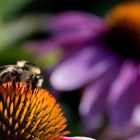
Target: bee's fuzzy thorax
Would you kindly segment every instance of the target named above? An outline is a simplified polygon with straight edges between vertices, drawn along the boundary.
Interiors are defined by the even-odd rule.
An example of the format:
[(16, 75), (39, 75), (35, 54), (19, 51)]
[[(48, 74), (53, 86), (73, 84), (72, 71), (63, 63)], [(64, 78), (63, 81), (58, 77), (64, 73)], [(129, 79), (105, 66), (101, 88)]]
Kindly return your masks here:
[(25, 60), (20, 60), (22, 61), (17, 61), (17, 65), (20, 67), (23, 67), (25, 64), (26, 63), (28, 62)]
[(0, 83), (3, 83), (11, 81), (16, 82), (21, 82), (19, 81), (23, 82), (23, 81), (27, 83), (27, 84), (31, 84), (33, 88), (41, 88), (43, 83), (43, 77), (41, 71), (41, 69), (37, 66), (31, 62), (24, 60), (20, 61), (18, 61), (17, 64), (9, 65), (5, 65), (0, 67)]

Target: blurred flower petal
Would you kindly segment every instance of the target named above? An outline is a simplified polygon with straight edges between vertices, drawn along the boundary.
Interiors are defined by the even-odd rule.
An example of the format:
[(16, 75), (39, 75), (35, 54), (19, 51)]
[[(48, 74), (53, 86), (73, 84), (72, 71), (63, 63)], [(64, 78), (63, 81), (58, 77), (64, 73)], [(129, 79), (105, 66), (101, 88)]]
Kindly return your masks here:
[(131, 123), (135, 126), (140, 127), (140, 104), (139, 104), (134, 108), (131, 119)]
[(140, 140), (140, 133), (139, 135), (135, 135), (132, 137), (126, 140)]
[(52, 51), (54, 51), (54, 49), (59, 48), (59, 49), (62, 48), (65, 53), (65, 55), (71, 51), (72, 50), (76, 50), (78, 48), (82, 48), (87, 43), (87, 39), (89, 40), (93, 39), (93, 37), (91, 33), (91, 32), (86, 31), (82, 31), (80, 32), (74, 32), (67, 34), (62, 34), (56, 37), (54, 37), (51, 39), (39, 41), (33, 42), (29, 42), (25, 44), (26, 51), (27, 50), (33, 52), (40, 55), (50, 53)]
[(54, 71), (50, 78), (50, 81), (51, 83), (56, 89), (61, 90), (72, 90), (77, 88), (83, 85), (88, 81), (95, 79), (99, 77), (106, 72), (111, 68), (113, 59), (112, 60), (109, 56), (107, 60), (102, 59), (104, 58), (103, 54), (99, 54), (97, 49), (96, 49), (92, 47), (88, 47), (81, 50), (72, 57), (69, 59), (68, 59), (63, 63), (58, 66)]
[(100, 118), (100, 114), (106, 110), (106, 101), (109, 93), (108, 92), (109, 89), (112, 82), (115, 78), (116, 77), (118, 72), (120, 68), (116, 64), (116, 67), (114, 66), (115, 71), (111, 71), (111, 70), (103, 76), (99, 80), (95, 81), (89, 85), (87, 87), (82, 97), (81, 103), (79, 109), (81, 115), (85, 124), (85, 127), (86, 125), (89, 132), (97, 127), (99, 127), (101, 123), (100, 122), (102, 118)]
[[(33, 42), (28, 42), (30, 43), (25, 44), (25, 48), (29, 51), (31, 51), (41, 55), (46, 53), (50, 53), (54, 48), (63, 48), (65, 53), (66, 54), (71, 52), (71, 50), (75, 50), (78, 48), (84, 47), (87, 43), (87, 41), (91, 41), (93, 42), (94, 37), (97, 37), (97, 33), (98, 34), (105, 29), (105, 24), (103, 24), (103, 21), (99, 18), (95, 17), (95, 19), (90, 15), (80, 12), (70, 12), (62, 14), (55, 16), (51, 19), (49, 20), (47, 25), (49, 33), (53, 35), (49, 38), (45, 40)], [(94, 23), (93, 21), (94, 19)]]
[(125, 61), (123, 65), (122, 66), (121, 70), (118, 76), (115, 81), (114, 81), (112, 86), (110, 90), (110, 94), (111, 94), (109, 97), (109, 102), (113, 104), (113, 103), (117, 102), (116, 101), (131, 84), (135, 82), (137, 74), (137, 70), (135, 64), (131, 61)]
[(61, 13), (51, 18), (50, 19), (47, 25), (47, 29), (48, 29), (53, 33), (58, 34), (65, 33), (63, 32), (68, 33), (74, 30), (80, 31), (83, 30), (93, 32), (92, 30), (98, 31), (102, 29), (100, 28), (103, 27), (105, 25), (103, 20), (97, 17), (89, 14), (85, 14), (84, 12), (76, 12), (73, 11), (69, 12)]
[[(109, 102), (109, 108), (110, 117), (112, 124), (117, 125), (123, 125), (125, 126), (130, 121), (131, 115), (133, 110), (136, 105), (140, 100), (139, 92), (140, 90), (140, 78), (138, 75), (137, 67), (134, 63), (130, 62), (125, 62), (122, 67), (122, 69), (119, 74), (115, 81), (114, 82), (110, 91)], [(132, 94), (133, 92), (134, 94)], [(135, 96), (133, 95), (135, 94)]]
[[(139, 134), (139, 128), (132, 125), (127, 124), (129, 125), (122, 127), (111, 126), (113, 125), (107, 127), (107, 128), (103, 133), (101, 137), (101, 139), (110, 140), (128, 140), (130, 137), (137, 136), (135, 135)], [(137, 140), (139, 140), (138, 138)]]

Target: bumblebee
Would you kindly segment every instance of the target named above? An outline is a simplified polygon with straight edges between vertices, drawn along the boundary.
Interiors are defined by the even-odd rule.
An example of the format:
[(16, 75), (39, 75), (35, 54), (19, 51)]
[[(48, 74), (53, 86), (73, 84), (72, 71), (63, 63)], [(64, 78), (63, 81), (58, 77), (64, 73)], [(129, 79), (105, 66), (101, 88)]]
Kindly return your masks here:
[(42, 87), (43, 82), (43, 78), (41, 74), (41, 70), (34, 64), (30, 62), (23, 60), (22, 61), (18, 61), (17, 64), (13, 65), (5, 65), (0, 67), (0, 82), (1, 84), (7, 82), (12, 81), (13, 85), (17, 82), (23, 81), (27, 83), (27, 85), (31, 85), (34, 90), (34, 88), (38, 88)]

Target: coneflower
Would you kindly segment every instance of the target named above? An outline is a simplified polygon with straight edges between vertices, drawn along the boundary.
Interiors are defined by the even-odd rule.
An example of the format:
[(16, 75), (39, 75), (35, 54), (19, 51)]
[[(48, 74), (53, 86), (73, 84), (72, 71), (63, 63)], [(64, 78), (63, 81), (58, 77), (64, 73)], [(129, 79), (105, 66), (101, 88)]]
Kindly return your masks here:
[(7, 82), (9, 83), (5, 83), (0, 86), (0, 140), (26, 140), (30, 139), (45, 140), (51, 140), (58, 139), (69, 133), (67, 132), (69, 131), (65, 131), (66, 126), (66, 120), (62, 111), (58, 103), (57, 104), (55, 98), (51, 96), (47, 90), (43, 89), (37, 89), (33, 90), (30, 88), (28, 88), (26, 84), (22, 82), (16, 83), (16, 88), (13, 88), (12, 83), (13, 82)]
[(108, 137), (103, 136), (103, 139), (128, 139), (128, 135), (134, 134), (140, 126), (139, 119), (140, 91), (140, 1), (131, 1), (129, 2), (125, 2), (116, 6), (109, 12), (105, 18), (99, 18), (88, 13), (80, 12), (66, 12), (54, 15), (49, 19), (47, 21), (48, 32), (51, 34), (51, 38), (38, 42), (32, 43), (26, 48), (29, 50), (36, 53), (41, 56), (46, 53), (46, 55), (57, 49), (63, 50), (64, 59), (55, 66), (50, 76), (50, 84), (56, 89), (60, 91), (72, 91), (80, 88), (84, 89), (79, 109), (80, 114), (83, 121), (84, 128), (89, 134), (89, 130), (93, 134), (93, 130), (104, 126), (104, 113), (106, 114), (109, 126)]

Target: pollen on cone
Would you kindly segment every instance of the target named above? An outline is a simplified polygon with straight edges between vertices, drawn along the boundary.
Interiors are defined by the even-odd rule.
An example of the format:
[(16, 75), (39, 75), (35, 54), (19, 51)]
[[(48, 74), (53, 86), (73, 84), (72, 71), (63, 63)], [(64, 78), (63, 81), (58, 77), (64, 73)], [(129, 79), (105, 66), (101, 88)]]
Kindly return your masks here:
[(66, 126), (66, 120), (60, 107), (56, 102), (55, 98), (51, 96), (47, 90), (43, 89), (38, 89), (32, 90), (31, 88), (27, 88), (26, 84), (21, 82), (17, 83), (16, 84), (16, 88), (12, 87), (12, 82), (8, 82), (0, 86), (0, 139), (5, 140), (26, 140), (30, 139), (49, 140), (59, 140), (59, 138), (69, 133), (68, 131), (65, 131)]

